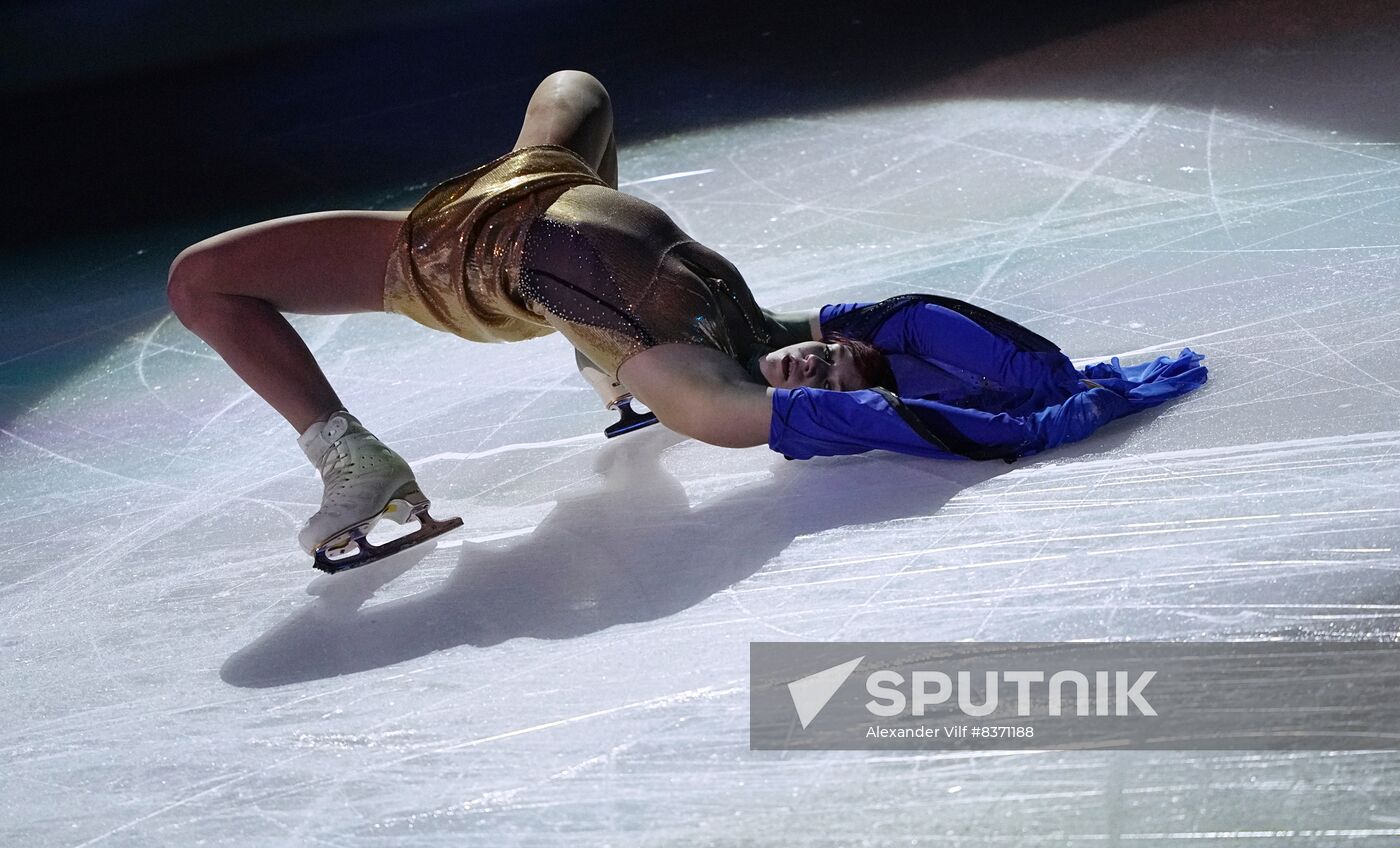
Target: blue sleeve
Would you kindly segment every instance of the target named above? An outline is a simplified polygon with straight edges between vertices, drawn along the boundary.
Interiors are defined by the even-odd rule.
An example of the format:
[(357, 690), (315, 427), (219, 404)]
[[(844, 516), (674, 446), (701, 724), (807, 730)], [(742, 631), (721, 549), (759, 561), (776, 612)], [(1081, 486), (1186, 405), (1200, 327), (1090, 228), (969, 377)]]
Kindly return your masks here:
[(820, 326), (823, 336), (838, 334), (869, 343), (887, 354), (902, 353), (930, 356), (964, 341), (950, 336), (954, 327), (942, 326), (953, 322), (975, 330), (976, 324), (931, 304), (913, 302), (896, 309), (888, 308), (889, 300), (878, 303), (850, 303), (825, 305), (820, 312)]
[(1034, 429), (1022, 418), (954, 407), (931, 401), (903, 401), (886, 392), (871, 390), (839, 392), (804, 387), (796, 389), (778, 389), (774, 391), (769, 447), (793, 459), (853, 454), (879, 449), (932, 458), (1013, 459), (1037, 449)]
[[(873, 304), (863, 303), (825, 305), (819, 313), (822, 333), (838, 333), (870, 343), (885, 353), (903, 353), (956, 362), (966, 369), (1000, 361), (1023, 350), (1058, 351), (1053, 344), (1002, 317), (965, 303), (944, 298), (902, 296)], [(1012, 326), (1020, 333), (998, 333)]]
[(934, 458), (1004, 459), (1009, 461), (1082, 439), (1110, 421), (1194, 391), (1206, 382), (1207, 374), (1200, 355), (1184, 348), (1177, 357), (1161, 357), (1153, 362), (1124, 368), (1116, 361), (1086, 370), (1098, 385), (1084, 385), (1061, 402), (1020, 414), (965, 408), (930, 400), (899, 397), (880, 389), (839, 392), (810, 388), (778, 389), (773, 392), (769, 448), (794, 459), (862, 453), (876, 449)]
[(867, 303), (860, 303), (829, 304), (822, 307), (819, 313), (819, 326), (824, 336), (831, 329), (839, 332), (840, 328), (836, 325), (840, 324), (842, 318), (857, 310), (863, 309), (875, 304)]
[[(927, 355), (944, 355), (971, 340), (980, 347), (1039, 353), (1060, 352), (1056, 345), (1022, 325), (993, 312), (955, 298), (924, 294), (907, 294), (888, 298), (877, 303), (831, 304), (821, 308), (819, 320), (823, 334), (837, 333), (871, 343), (883, 351)], [(975, 358), (984, 358), (990, 353), (990, 349), (979, 353)]]

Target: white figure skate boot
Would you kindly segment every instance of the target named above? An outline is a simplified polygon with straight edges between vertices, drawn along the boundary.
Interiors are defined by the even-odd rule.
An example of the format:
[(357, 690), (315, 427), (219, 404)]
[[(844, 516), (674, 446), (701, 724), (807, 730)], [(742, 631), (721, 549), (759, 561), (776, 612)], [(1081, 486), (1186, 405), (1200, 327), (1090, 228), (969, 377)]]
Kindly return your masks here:
[[(315, 557), (315, 568), (331, 573), (366, 565), (463, 525), (459, 517), (436, 522), (428, 513), (429, 501), (422, 493), (408, 464), (366, 429), (349, 412), (339, 411), (308, 429), (297, 441), (321, 475), (325, 487), (321, 509), (308, 520), (298, 535), (301, 546)], [(418, 530), (377, 547), (365, 538), (382, 517), (401, 525), (414, 518), (421, 524)]]

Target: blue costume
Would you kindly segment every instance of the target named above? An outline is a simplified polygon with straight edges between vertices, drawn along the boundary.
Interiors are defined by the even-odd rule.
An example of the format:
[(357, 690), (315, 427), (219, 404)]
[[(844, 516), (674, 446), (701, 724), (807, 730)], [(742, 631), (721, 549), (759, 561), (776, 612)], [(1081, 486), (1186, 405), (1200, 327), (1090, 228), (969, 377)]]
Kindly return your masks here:
[(1186, 348), (1176, 358), (1164, 357), (1140, 365), (1122, 366), (1116, 358), (1078, 371), (1053, 343), (1013, 321), (957, 299), (912, 293), (873, 303), (825, 305), (819, 315), (823, 332), (866, 341), (886, 354), (896, 378), (898, 393), (876, 388), (843, 393), (812, 388), (776, 389), (768, 446), (792, 459), (860, 453), (877, 449), (937, 458), (1003, 459), (1007, 462), (1086, 437), (1106, 423), (1188, 393), (1202, 385), (1208, 376), (1200, 355)]

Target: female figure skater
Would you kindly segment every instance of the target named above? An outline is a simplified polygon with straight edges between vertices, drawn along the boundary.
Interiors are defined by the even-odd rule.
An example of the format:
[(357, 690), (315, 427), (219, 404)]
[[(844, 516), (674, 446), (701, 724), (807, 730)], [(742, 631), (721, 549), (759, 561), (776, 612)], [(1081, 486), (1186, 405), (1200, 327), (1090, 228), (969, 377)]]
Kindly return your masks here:
[[(609, 405), (625, 411), (634, 395), (672, 430), (712, 444), (740, 448), (766, 443), (792, 458), (852, 453), (878, 448), (929, 456), (1012, 459), (1085, 436), (1103, 422), (1191, 390), (1205, 379), (1195, 353), (1126, 370), (1114, 363), (1076, 372), (1054, 345), (1013, 322), (959, 301), (920, 294), (783, 315), (759, 308), (735, 266), (687, 235), (659, 208), (619, 191), (611, 104), (603, 86), (586, 72), (562, 71), (548, 76), (534, 92), (513, 152), (435, 187), (408, 212), (328, 211), (276, 219), (229, 231), (184, 249), (172, 263), (167, 291), (175, 314), (301, 434), (298, 442), (326, 484), (322, 505), (298, 536), (321, 570), (336, 571), (369, 563), (461, 524), (435, 521), (407, 463), (351, 416), (283, 313), (337, 314), (386, 310), (475, 341), (515, 341), (561, 331), (575, 347), (580, 367)], [(418, 531), (379, 548), (363, 538), (378, 519), (420, 520)]]

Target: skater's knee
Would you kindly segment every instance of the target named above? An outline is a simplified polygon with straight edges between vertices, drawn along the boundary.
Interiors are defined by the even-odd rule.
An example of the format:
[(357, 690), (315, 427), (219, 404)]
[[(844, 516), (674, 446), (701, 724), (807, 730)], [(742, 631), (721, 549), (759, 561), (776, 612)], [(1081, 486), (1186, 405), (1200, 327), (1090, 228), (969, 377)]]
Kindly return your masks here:
[(587, 72), (576, 70), (562, 70), (550, 74), (540, 83), (531, 99), (529, 111), (537, 113), (548, 111), (565, 112), (572, 114), (611, 113), (611, 101), (608, 92), (599, 80)]
[(611, 153), (613, 141), (613, 115), (611, 102), (607, 91), (595, 77), (582, 71), (566, 70), (552, 74), (540, 83), (530, 100), (516, 148), (534, 145), (551, 144), (570, 148), (595, 170), (608, 172), (604, 179), (611, 184), (616, 178), (615, 153)]
[(196, 245), (181, 252), (173, 261), (169, 271), (166, 290), (167, 298), (174, 313), (187, 327), (199, 322), (202, 316), (208, 313), (212, 301), (219, 296), (214, 285), (216, 263), (211, 250)]
[(590, 73), (579, 70), (566, 69), (550, 73), (540, 84), (537, 90), (549, 92), (569, 92), (577, 96), (590, 95), (602, 101), (608, 100), (609, 95), (601, 82)]

